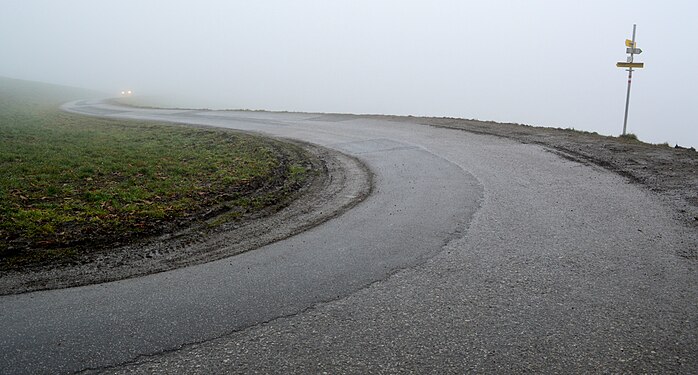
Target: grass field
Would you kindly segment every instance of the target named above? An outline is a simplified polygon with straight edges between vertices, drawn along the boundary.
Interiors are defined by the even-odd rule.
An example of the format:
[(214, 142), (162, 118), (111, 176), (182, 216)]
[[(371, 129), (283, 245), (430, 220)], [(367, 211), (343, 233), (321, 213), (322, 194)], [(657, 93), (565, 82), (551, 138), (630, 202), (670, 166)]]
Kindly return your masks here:
[(81, 252), (146, 235), (180, 228), (203, 218), (211, 211), (220, 212), (222, 206), (228, 213), (227, 217), (233, 219), (281, 202), (301, 185), (307, 173), (302, 151), (277, 141), (219, 129), (198, 128), (149, 122), (91, 118), (65, 113), (57, 109), (58, 104), (86, 94), (78, 91), (0, 78), (0, 240), (0, 268), (53, 260), (77, 255)]

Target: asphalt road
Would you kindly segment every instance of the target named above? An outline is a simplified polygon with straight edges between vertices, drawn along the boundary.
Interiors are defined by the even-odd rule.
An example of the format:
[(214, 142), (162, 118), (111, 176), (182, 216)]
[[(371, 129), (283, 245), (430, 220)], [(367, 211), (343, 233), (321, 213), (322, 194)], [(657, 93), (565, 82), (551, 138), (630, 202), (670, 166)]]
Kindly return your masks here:
[(236, 128), (313, 142), (357, 156), (374, 171), (376, 185), (372, 196), (347, 213), (298, 236), (229, 259), (130, 280), (78, 288), (0, 297), (0, 373), (67, 373), (89, 369), (111, 373), (188, 373), (255, 372), (275, 373), (512, 372), (658, 372), (692, 373), (698, 372), (698, 262), (678, 256), (685, 247), (698, 245), (661, 199), (607, 171), (565, 160), (539, 147), (450, 129), (328, 115), (209, 111), (130, 109), (89, 102), (76, 102), (70, 109), (92, 115), (165, 120)]

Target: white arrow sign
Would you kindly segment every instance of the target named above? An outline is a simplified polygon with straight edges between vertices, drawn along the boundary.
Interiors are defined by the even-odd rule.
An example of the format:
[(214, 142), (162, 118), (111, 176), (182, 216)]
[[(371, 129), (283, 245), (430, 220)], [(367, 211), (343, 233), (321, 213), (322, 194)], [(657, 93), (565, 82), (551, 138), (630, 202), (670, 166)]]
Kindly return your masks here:
[(643, 51), (639, 48), (627, 48), (626, 51), (626, 53), (631, 54), (641, 54), (642, 52)]

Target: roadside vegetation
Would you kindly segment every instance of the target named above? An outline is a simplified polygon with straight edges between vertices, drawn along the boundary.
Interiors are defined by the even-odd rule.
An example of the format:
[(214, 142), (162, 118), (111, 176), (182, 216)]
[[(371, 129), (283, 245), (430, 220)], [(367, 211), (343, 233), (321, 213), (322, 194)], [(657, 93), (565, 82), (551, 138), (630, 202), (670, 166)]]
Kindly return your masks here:
[(151, 122), (93, 118), (60, 112), (57, 105), (85, 93), (0, 78), (0, 201), (0, 270), (54, 262), (78, 261), (81, 254), (107, 248), (146, 236), (176, 230), (224, 215), (226, 220), (238, 220), (285, 204), (304, 183), (310, 173), (305, 153), (298, 147), (266, 138), (214, 128), (200, 128)]

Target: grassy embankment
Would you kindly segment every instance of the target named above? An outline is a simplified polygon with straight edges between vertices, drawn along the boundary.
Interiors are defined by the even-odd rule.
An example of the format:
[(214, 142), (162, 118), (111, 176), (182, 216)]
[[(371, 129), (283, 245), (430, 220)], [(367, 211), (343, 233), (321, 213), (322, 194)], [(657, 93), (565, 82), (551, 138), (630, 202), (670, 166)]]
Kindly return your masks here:
[(308, 176), (306, 154), (298, 148), (272, 140), (219, 129), (199, 128), (150, 122), (92, 118), (60, 112), (59, 103), (88, 95), (84, 92), (60, 87), (0, 78), (0, 269), (14, 268), (49, 262), (76, 261), (82, 253), (133, 240), (146, 235), (175, 230), (210, 217), (214, 213), (227, 212), (226, 218), (232, 220), (251, 215), (270, 206), (283, 205)]

